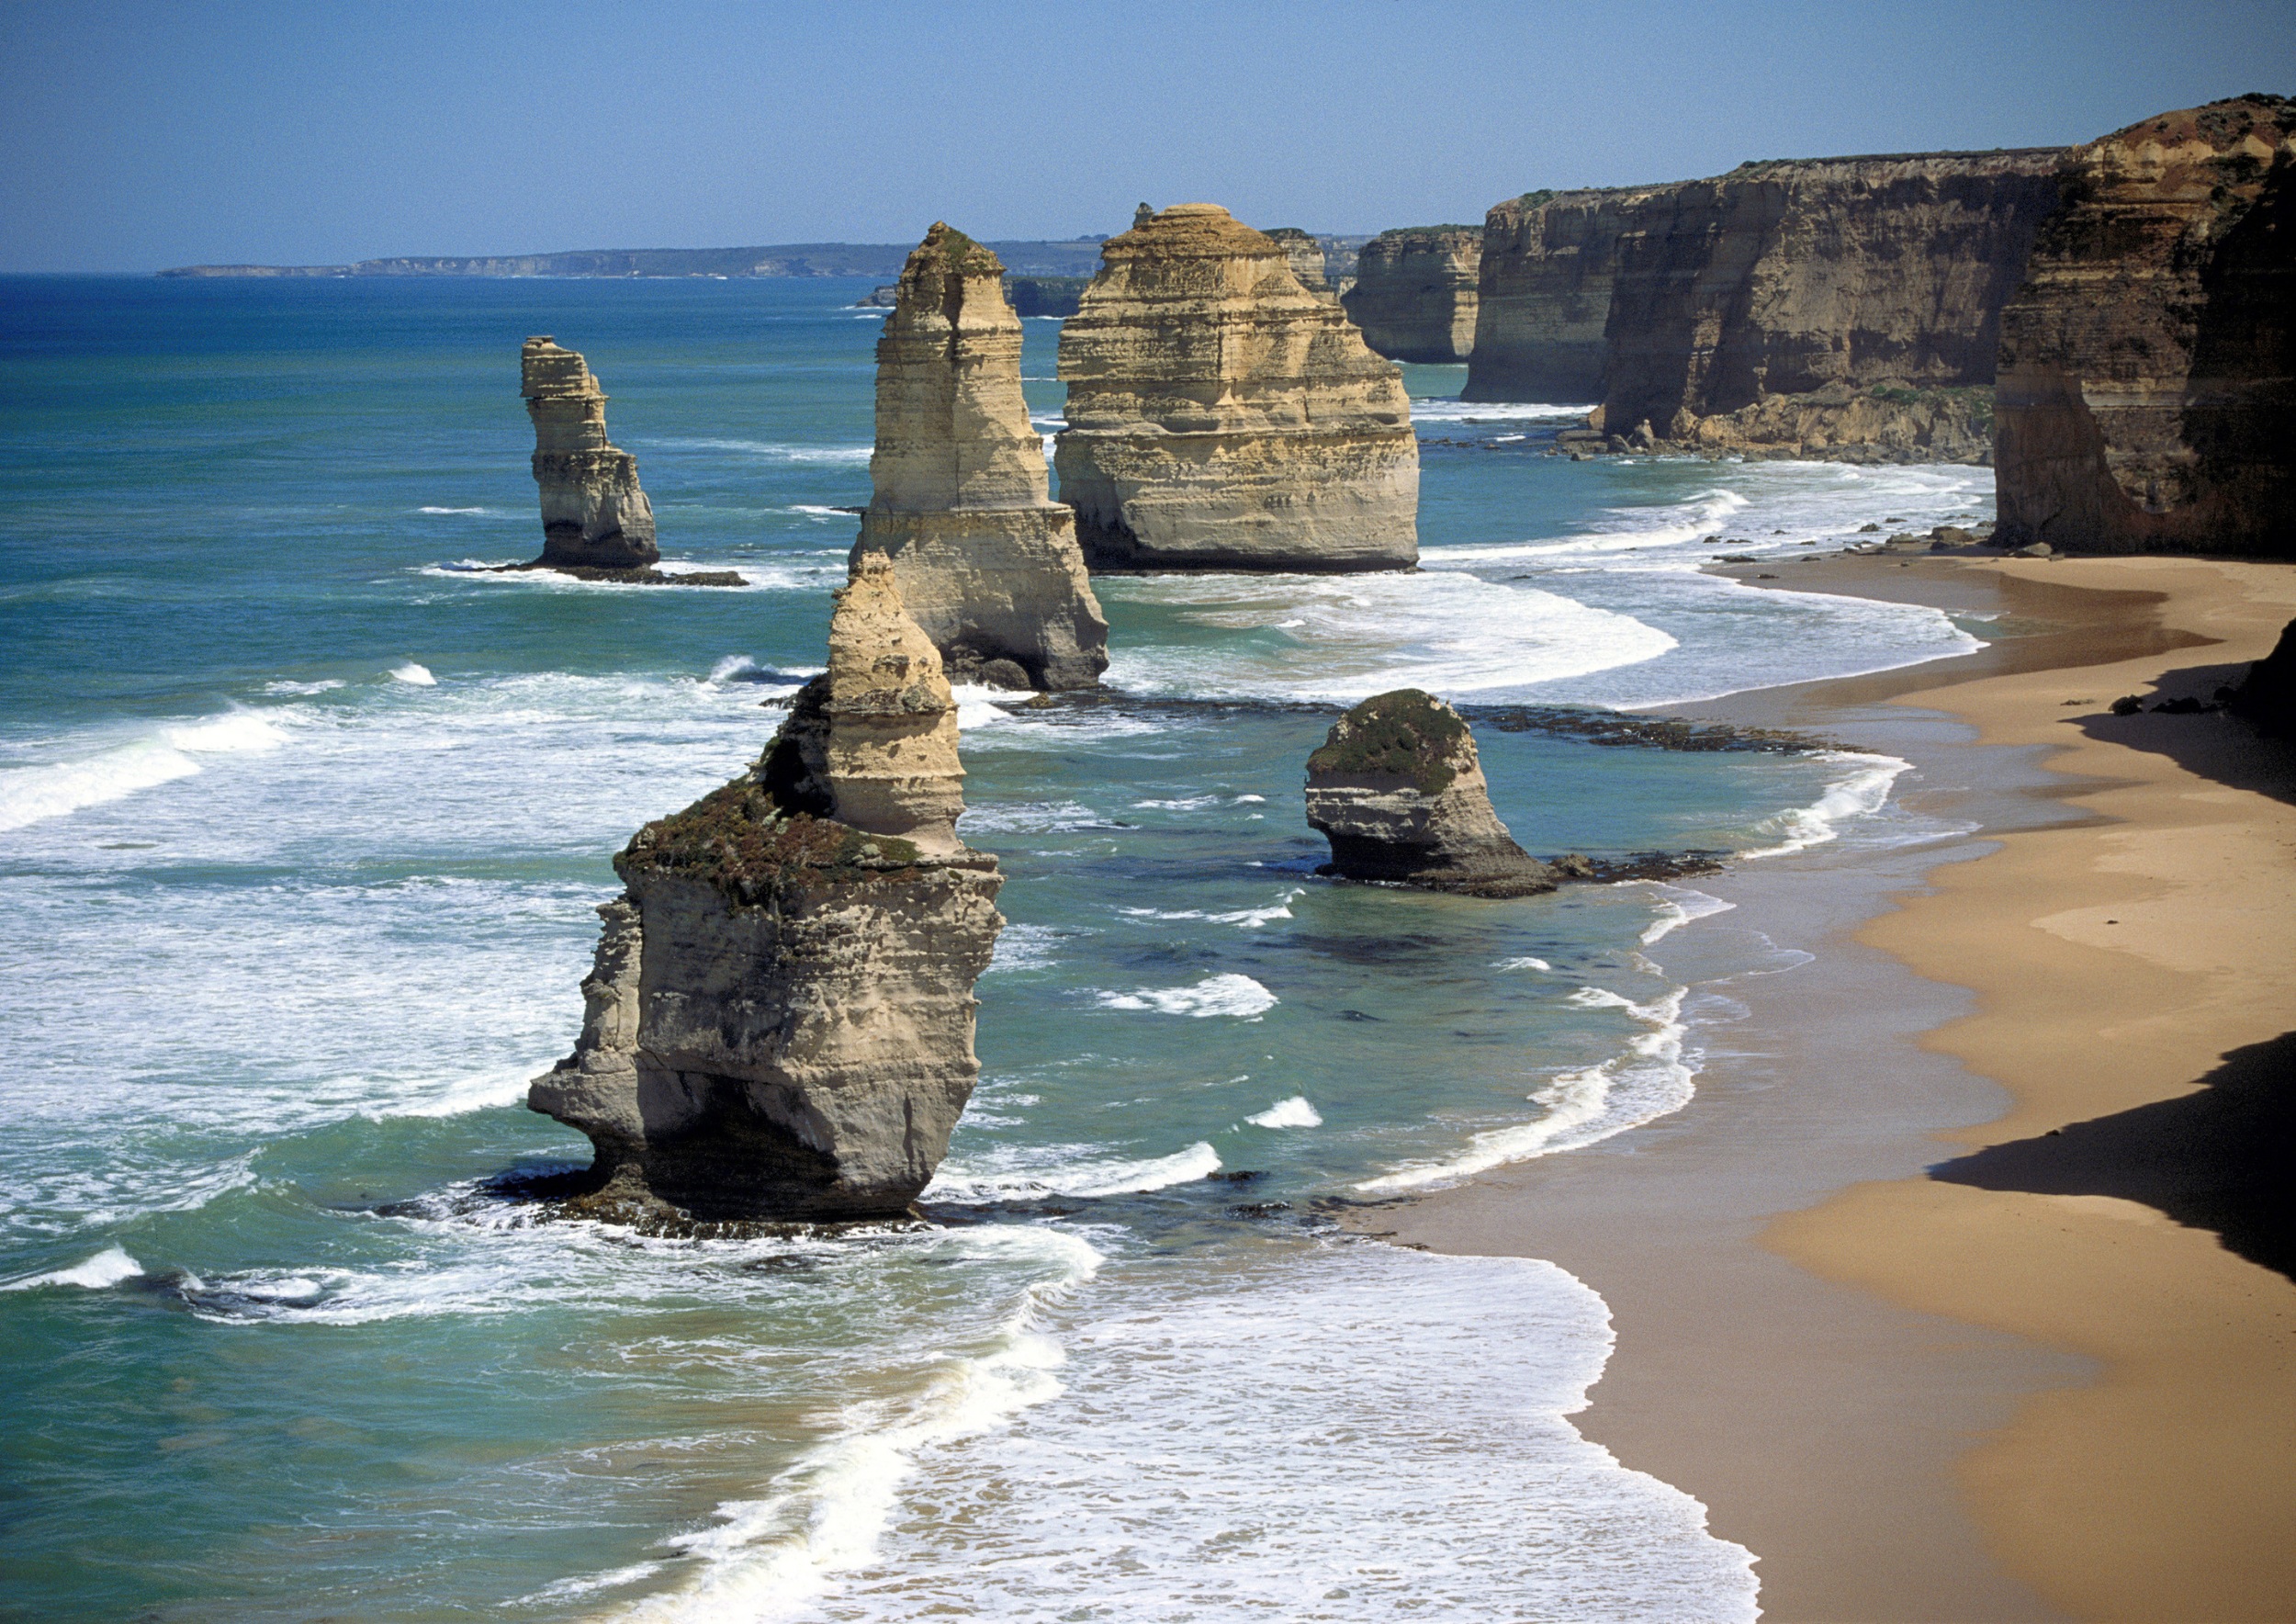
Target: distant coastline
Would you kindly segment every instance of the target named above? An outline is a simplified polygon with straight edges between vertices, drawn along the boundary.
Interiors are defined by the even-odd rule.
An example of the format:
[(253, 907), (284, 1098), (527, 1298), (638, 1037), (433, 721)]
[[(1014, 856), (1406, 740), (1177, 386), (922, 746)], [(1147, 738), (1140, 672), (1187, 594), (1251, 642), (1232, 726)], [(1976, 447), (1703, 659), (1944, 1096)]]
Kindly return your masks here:
[[(700, 277), (864, 276), (886, 281), (897, 276), (913, 243), (813, 242), (692, 249), (589, 250), (490, 256), (393, 256), (336, 265), (197, 265), (163, 269), (155, 274), (165, 278), (337, 278), (374, 276), (538, 277)], [(1033, 276), (1091, 276), (1097, 269), (1102, 235), (1088, 235), (1071, 240), (996, 242), (990, 244), (1011, 272)]]

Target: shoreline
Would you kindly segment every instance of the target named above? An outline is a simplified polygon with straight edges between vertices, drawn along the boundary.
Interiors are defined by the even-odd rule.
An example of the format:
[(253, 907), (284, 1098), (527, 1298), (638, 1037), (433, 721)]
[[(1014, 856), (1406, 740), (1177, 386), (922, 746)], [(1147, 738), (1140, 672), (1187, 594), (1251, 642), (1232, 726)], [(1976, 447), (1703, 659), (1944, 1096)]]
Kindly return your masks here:
[(1358, 1211), (1350, 1227), (1437, 1251), (1523, 1253), (1556, 1260), (1611, 1303), (1618, 1342), (1580, 1430), (1707, 1505), (1713, 1531), (1755, 1551), (1766, 1618), (2287, 1618), (2296, 1567), (2296, 1284), (2167, 1216), (2243, 1223), (2254, 1189), (2190, 1195), (2223, 1157), (2192, 1150), (2174, 1170), (2141, 1171), (2159, 1134), (2226, 1131), (2144, 1120), (2055, 1133), (2071, 1122), (2124, 1113), (2223, 1114), (2174, 1105), (2231, 1050), (2296, 1029), (2290, 852), (2296, 751), (2266, 746), (2220, 715), (2109, 716), (2110, 701), (2130, 692), (2212, 694), (2223, 669), (2264, 654), (2296, 608), (2296, 569), (2160, 558), (2049, 561), (1839, 558), (1788, 565), (1764, 585), (1895, 599), (1993, 615), (2009, 635), (1971, 655), (1684, 707), (1695, 718), (1809, 729), (1913, 761), (1893, 799), (1967, 830), (1938, 842), (1874, 851), (1826, 846), (1698, 882), (1734, 907), (1699, 930), (1755, 933), (1817, 956), (1799, 969), (1721, 988), (1746, 1014), (1701, 1032), (1706, 1060), (1685, 1111), (1574, 1153), (1501, 1167), (1452, 1189)]

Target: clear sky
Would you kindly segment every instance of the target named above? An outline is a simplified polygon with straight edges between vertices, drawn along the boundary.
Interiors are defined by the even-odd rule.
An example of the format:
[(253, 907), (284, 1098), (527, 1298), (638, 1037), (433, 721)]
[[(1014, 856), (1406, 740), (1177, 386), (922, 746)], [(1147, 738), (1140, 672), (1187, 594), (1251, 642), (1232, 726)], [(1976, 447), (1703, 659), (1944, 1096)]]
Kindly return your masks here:
[(985, 3), (568, 0), (0, 0), (0, 270), (142, 270), (194, 262), (334, 263), (377, 255), (914, 239), (937, 217), (984, 238), (1067, 237), (1121, 230), (1136, 202), (1216, 201), (1255, 224), (1339, 231), (1479, 219), (1491, 203), (1534, 187), (1634, 183), (1718, 173), (1751, 157), (2074, 143), (2155, 113), (2251, 90), (2296, 92), (2296, 0), (1876, 4), (1480, 0), (1162, 0)]

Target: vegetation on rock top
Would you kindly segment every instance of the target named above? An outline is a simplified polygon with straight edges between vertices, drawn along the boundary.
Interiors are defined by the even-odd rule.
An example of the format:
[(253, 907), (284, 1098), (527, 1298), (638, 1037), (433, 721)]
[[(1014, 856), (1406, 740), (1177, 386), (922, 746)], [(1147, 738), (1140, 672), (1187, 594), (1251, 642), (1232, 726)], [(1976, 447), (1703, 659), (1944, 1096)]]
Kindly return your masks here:
[(786, 811), (748, 773), (678, 812), (646, 825), (614, 862), (625, 880), (634, 868), (692, 879), (711, 885), (737, 905), (754, 905), (794, 870), (826, 871), (824, 878), (850, 880), (869, 872), (915, 865), (920, 855), (913, 842), (887, 836), (873, 835), (805, 811)]
[(1308, 758), (1310, 775), (1344, 774), (1401, 779), (1424, 795), (1435, 795), (1448, 787), (1458, 775), (1448, 761), (1465, 747), (1471, 749), (1468, 726), (1458, 714), (1424, 691), (1406, 688), (1373, 697), (1359, 705), (1334, 725), (1326, 743)]

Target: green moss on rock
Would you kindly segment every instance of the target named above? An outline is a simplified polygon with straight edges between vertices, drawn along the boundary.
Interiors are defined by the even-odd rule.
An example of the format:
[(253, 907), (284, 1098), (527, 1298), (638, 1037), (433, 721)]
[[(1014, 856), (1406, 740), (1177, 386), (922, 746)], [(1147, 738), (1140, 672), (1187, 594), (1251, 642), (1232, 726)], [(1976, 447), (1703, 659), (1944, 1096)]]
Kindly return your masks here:
[(816, 871), (832, 879), (853, 879), (865, 873), (916, 865), (921, 856), (914, 843), (893, 837), (870, 834), (809, 813), (783, 811), (749, 773), (743, 775), (679, 812), (644, 826), (614, 863), (625, 880), (636, 870), (678, 875), (710, 885), (737, 905), (754, 904), (797, 869)]
[(1340, 775), (1398, 779), (1424, 795), (1434, 795), (1449, 787), (1458, 775), (1449, 761), (1469, 739), (1468, 725), (1458, 714), (1424, 691), (1404, 688), (1361, 702), (1334, 726), (1325, 744), (1308, 758), (1310, 776)]

